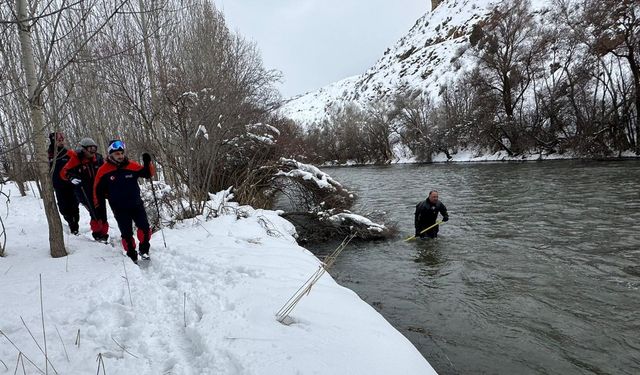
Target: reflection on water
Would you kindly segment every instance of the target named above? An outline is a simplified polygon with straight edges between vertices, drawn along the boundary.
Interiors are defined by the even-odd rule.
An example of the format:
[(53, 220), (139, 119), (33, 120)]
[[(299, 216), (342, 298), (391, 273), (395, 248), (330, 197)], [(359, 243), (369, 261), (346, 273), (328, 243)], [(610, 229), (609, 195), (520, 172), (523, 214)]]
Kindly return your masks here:
[[(559, 161), (539, 163), (447, 164), (327, 169), (328, 173), (359, 193), (360, 199), (356, 208), (359, 212), (384, 211), (399, 225), (400, 237), (395, 240), (372, 243), (352, 243), (340, 256), (331, 273), (339, 282), (355, 291), (381, 313), (411, 341), (441, 374), (524, 374), (539, 373), (572, 374), (597, 373), (640, 374), (640, 169), (640, 162), (597, 162)], [(413, 208), (432, 188), (437, 190), (451, 217), (441, 229), (437, 240), (403, 242), (413, 234)], [(329, 252), (336, 246), (327, 245), (312, 249), (320, 254)]]

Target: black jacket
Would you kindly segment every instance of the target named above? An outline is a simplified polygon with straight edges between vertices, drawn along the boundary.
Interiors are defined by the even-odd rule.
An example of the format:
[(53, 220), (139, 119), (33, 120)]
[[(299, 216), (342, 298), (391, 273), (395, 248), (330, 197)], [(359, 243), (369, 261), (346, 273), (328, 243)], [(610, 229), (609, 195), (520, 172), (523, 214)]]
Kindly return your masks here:
[(55, 146), (51, 145), (48, 150), (49, 168), (53, 168), (52, 178), (53, 186), (55, 190), (66, 189), (72, 189), (73, 185), (67, 181), (63, 180), (60, 175), (60, 172), (69, 160), (68, 151), (66, 147), (61, 147), (57, 148), (57, 152), (54, 152), (54, 147)]
[[(444, 221), (448, 221), (448, 214), (445, 205), (438, 200), (434, 205), (427, 199), (416, 205), (414, 225), (415, 225), (415, 232), (417, 236), (421, 231), (436, 223), (439, 212), (442, 216)], [(439, 226), (437, 226), (422, 234), (422, 236), (427, 235), (427, 236), (437, 234)]]
[(94, 202), (98, 207), (107, 197), (113, 211), (116, 212), (118, 208), (125, 207), (129, 207), (137, 205), (142, 206), (142, 200), (140, 194), (140, 188), (138, 184), (138, 178), (151, 178), (155, 173), (155, 167), (150, 162), (143, 165), (126, 158), (122, 163), (117, 164), (108, 158), (106, 163), (101, 166), (97, 173), (94, 185)]
[[(104, 160), (101, 154), (97, 153), (91, 158), (87, 158), (81, 150), (69, 150), (67, 154), (69, 158), (69, 160), (59, 173), (62, 180), (69, 181), (73, 178), (78, 178), (82, 181), (81, 185), (85, 193), (91, 201), (95, 177), (99, 168), (104, 164)], [(91, 202), (87, 202), (87, 204), (91, 204)]]

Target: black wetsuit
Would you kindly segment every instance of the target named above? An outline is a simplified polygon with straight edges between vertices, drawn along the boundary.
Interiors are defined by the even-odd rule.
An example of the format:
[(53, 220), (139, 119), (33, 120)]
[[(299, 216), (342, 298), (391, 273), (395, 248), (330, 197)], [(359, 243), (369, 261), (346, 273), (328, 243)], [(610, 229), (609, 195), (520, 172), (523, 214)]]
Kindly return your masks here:
[(429, 199), (424, 200), (416, 205), (415, 216), (415, 237), (423, 237), (436, 238), (439, 230), (439, 226), (434, 227), (424, 233), (420, 234), (421, 231), (436, 223), (439, 212), (441, 214), (445, 223), (449, 218), (445, 205), (438, 201), (434, 204), (429, 201)]

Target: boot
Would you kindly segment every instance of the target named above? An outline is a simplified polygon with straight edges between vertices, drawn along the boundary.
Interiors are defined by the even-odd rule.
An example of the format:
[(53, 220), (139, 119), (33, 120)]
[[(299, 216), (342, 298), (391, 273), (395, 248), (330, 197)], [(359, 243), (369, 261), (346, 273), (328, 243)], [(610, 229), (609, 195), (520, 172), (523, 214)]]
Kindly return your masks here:
[(137, 254), (135, 240), (131, 237), (124, 237), (126, 238), (122, 238), (122, 241), (123, 249), (128, 257), (132, 259), (133, 262), (137, 264), (138, 256), (138, 252)]
[(147, 259), (151, 258), (149, 256), (150, 243), (148, 242), (141, 242), (139, 245), (139, 252), (142, 259)]
[(79, 233), (79, 218), (69, 215), (63, 216), (66, 221), (67, 221), (71, 234), (76, 235), (80, 234)]
[(132, 259), (133, 262), (137, 264), (138, 258), (138, 254), (135, 249), (131, 250), (127, 250), (127, 256)]

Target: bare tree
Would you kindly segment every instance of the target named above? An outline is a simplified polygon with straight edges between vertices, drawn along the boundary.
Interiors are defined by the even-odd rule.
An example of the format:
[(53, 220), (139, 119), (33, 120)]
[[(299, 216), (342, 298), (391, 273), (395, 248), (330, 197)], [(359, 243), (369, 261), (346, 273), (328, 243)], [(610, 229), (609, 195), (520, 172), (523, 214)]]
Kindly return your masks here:
[(479, 60), (478, 83), (485, 86), (485, 92), (497, 94), (501, 103), (501, 110), (496, 119), (495, 128), (506, 141), (498, 141), (499, 145), (512, 156), (524, 150), (521, 137), (521, 117), (522, 113), (517, 110), (522, 104), (539, 67), (539, 61), (544, 50), (544, 41), (539, 37), (537, 25), (528, 0), (509, 0), (496, 9), (488, 21), (475, 27), (473, 43), (478, 51)]
[[(24, 71), (27, 88), (28, 99), (32, 128), (32, 139), (36, 149), (46, 143), (42, 96), (42, 90), (37, 77), (31, 33), (31, 26), (27, 20), (31, 18), (27, 10), (26, 0), (16, 0), (17, 20), (22, 56), (22, 64)], [(48, 161), (44, 146), (36, 154), (36, 161), (42, 189), (41, 189), (49, 230), (49, 238), (50, 250), (52, 257), (59, 257), (67, 255), (63, 239), (61, 222), (54, 199), (52, 183), (49, 178)]]
[[(34, 162), (37, 167), (37, 177), (48, 223), (49, 231), (50, 252), (53, 257), (66, 256), (62, 233), (62, 227), (53, 194), (45, 146), (47, 129), (49, 125), (45, 119), (46, 94), (55, 95), (55, 88), (51, 87), (57, 82), (87, 44), (118, 12), (124, 3), (119, 3), (110, 11), (106, 11), (104, 21), (99, 23), (87, 38), (79, 43), (79, 47), (68, 49), (62, 28), (67, 27), (74, 28), (85, 14), (78, 14), (71, 3), (66, 0), (44, 4), (42, 9), (27, 6), (26, 0), (16, 0), (15, 14), (17, 18), (14, 22), (17, 26), (26, 91), (26, 101), (29, 112), (29, 132), (27, 145), (31, 147)], [(34, 46), (34, 39), (40, 46), (38, 52)], [(60, 104), (53, 99), (54, 110)], [(54, 123), (59, 122), (53, 118)]]
[(632, 138), (636, 154), (640, 156), (640, 143), (637, 139), (640, 135), (640, 3), (633, 0), (585, 0), (583, 4), (584, 17), (595, 39), (593, 43), (594, 52), (598, 54), (611, 54), (620, 59), (626, 60), (633, 80), (633, 92), (635, 112), (635, 134)]

